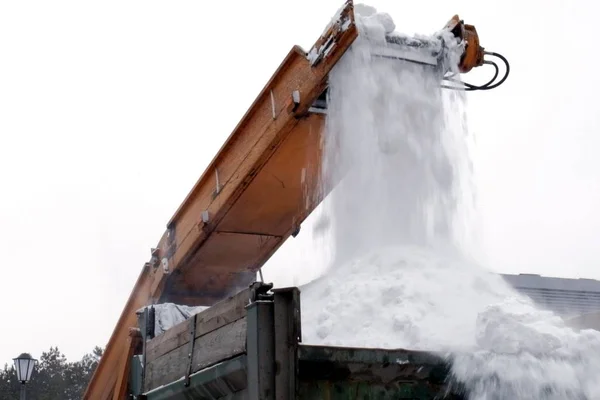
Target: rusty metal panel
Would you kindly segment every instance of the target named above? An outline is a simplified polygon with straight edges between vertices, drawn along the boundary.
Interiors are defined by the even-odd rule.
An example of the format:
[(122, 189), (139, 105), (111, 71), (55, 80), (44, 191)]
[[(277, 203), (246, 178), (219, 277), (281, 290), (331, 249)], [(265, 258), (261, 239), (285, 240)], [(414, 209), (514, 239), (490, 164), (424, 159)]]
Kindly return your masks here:
[(449, 366), (443, 358), (432, 353), (402, 350), (392, 350), (314, 346), (300, 345), (299, 350), (298, 398), (346, 399), (350, 398), (371, 399), (433, 399), (437, 398), (454, 399), (463, 399), (462, 388), (450, 383), (449, 376)]

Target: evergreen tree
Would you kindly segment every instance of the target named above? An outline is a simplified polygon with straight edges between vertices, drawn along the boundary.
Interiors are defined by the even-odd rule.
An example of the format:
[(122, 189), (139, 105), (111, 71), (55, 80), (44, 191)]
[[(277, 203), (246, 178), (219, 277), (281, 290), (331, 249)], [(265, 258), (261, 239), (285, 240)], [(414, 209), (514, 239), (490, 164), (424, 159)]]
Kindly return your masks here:
[[(49, 351), (42, 353), (38, 365), (34, 371), (31, 381), (27, 385), (27, 400), (80, 400), (86, 387), (94, 372), (103, 353), (103, 348), (95, 347), (91, 353), (84, 355), (80, 361), (68, 362), (63, 354), (59, 351), (58, 347), (51, 347)], [(19, 400), (20, 384), (17, 380), (16, 373), (14, 366), (5, 365), (0, 371), (0, 400)]]

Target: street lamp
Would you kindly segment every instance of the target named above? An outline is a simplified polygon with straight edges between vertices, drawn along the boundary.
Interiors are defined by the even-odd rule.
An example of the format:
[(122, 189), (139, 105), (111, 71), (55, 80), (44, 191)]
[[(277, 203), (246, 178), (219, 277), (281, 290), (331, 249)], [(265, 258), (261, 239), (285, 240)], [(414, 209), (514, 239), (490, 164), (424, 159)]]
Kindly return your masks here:
[(20, 396), (21, 400), (26, 400), (26, 385), (30, 380), (35, 366), (37, 362), (29, 353), (23, 353), (17, 357), (18, 358), (13, 359), (16, 371), (17, 376), (17, 380), (21, 383), (21, 391)]

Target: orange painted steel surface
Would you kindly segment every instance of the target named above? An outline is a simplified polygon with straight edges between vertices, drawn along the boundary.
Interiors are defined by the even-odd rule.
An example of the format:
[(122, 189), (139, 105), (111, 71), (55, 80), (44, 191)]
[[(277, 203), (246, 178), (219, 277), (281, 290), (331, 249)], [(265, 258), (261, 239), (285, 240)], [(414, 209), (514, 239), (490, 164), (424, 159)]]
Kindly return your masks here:
[(119, 377), (119, 365), (126, 365), (124, 358), (130, 355), (129, 328), (137, 326), (136, 309), (162, 300), (192, 305), (210, 305), (248, 283), (254, 273), (298, 227), (320, 201), (321, 196), (315, 196), (319, 174), (321, 137), (324, 120), (322, 115), (307, 111), (325, 88), (328, 73), (358, 35), (354, 22), (353, 1), (348, 1), (311, 50), (311, 57), (297, 45), (293, 48), (252, 105), (170, 221), (154, 253), (153, 259), (145, 265), (122, 312), (97, 369), (87, 389), (83, 399), (102, 400), (119, 397), (122, 390), (114, 388), (124, 379)]

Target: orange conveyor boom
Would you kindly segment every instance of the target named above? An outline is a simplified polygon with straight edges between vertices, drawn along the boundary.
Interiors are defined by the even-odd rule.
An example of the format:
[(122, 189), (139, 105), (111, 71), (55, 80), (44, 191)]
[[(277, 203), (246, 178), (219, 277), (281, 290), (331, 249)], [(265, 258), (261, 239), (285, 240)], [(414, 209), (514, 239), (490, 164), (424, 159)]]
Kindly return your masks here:
[[(301, 224), (326, 194), (320, 186), (321, 142), (325, 118), (313, 106), (326, 89), (328, 74), (358, 36), (352, 0), (347, 0), (308, 53), (296, 46), (291, 50), (234, 130), (169, 222), (166, 230), (141, 272), (106, 347), (105, 351), (84, 395), (85, 400), (123, 400), (126, 395), (131, 357), (140, 340), (134, 329), (137, 325), (136, 311), (147, 305), (165, 301), (189, 305), (211, 305), (247, 286), (256, 278), (256, 272), (287, 239), (298, 231)], [(505, 61), (507, 70), (500, 82), (470, 87), (487, 90), (502, 84), (508, 75), (508, 62), (500, 55), (484, 51), (474, 26), (465, 24), (455, 15), (445, 27), (466, 44), (459, 66), (461, 73), (490, 62), (483, 59), (485, 55), (493, 55)]]
[(170, 221), (149, 262), (144, 265), (107, 345), (105, 351), (84, 395), (84, 399), (96, 400), (123, 399), (126, 386), (133, 339), (129, 329), (137, 326), (136, 310), (159, 301), (167, 301), (191, 305), (211, 305), (250, 281), (255, 273), (299, 226), (318, 204), (322, 196), (315, 195), (318, 191), (321, 138), (324, 121), (323, 115), (309, 112), (311, 106), (326, 87), (328, 73), (357, 37), (352, 1), (348, 0), (308, 53), (296, 45), (289, 53), (232, 133)]

